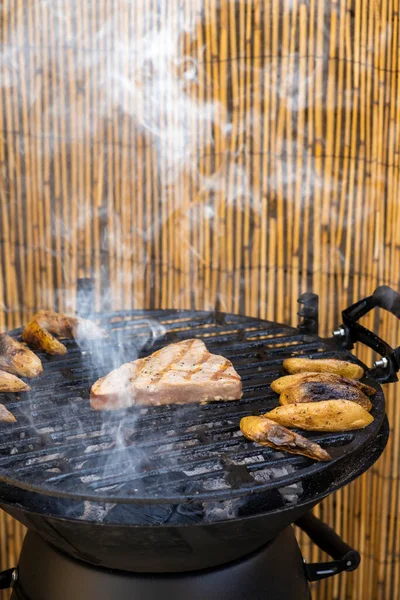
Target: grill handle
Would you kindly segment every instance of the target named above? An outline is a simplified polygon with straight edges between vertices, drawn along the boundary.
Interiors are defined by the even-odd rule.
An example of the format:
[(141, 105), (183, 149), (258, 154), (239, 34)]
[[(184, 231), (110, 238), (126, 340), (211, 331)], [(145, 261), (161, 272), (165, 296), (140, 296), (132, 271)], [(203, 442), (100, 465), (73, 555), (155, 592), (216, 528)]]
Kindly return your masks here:
[(343, 323), (333, 334), (341, 346), (351, 350), (356, 342), (360, 342), (367, 346), (381, 355), (382, 359), (376, 362), (369, 373), (375, 380), (383, 383), (394, 382), (398, 381), (397, 373), (400, 369), (400, 346), (394, 349), (386, 342), (365, 327), (358, 323), (359, 319), (375, 308), (382, 308), (391, 313), (395, 316), (400, 319), (400, 294), (389, 287), (384, 285), (378, 287), (372, 295), (355, 303), (342, 312)]
[(332, 557), (334, 561), (315, 563), (305, 563), (305, 570), (308, 581), (315, 581), (329, 577), (345, 571), (349, 572), (358, 568), (361, 559), (360, 554), (341, 539), (333, 529), (310, 512), (299, 519), (295, 523), (299, 528), (303, 530), (318, 547)]
[(0, 572), (0, 590), (3, 590), (8, 589), (12, 587), (16, 579), (16, 570), (15, 568), (11, 568)]

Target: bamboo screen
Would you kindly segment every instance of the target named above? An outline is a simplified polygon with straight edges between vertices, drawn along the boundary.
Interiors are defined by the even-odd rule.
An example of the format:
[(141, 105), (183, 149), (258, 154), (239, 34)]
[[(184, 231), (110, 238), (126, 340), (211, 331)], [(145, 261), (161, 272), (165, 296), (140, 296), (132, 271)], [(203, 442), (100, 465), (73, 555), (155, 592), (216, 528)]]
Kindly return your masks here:
[[(397, 0), (191, 0), (2, 0), (0, 8), (0, 330), (21, 325), (37, 307), (74, 310), (77, 277), (96, 276), (97, 308), (182, 307), (212, 308), (218, 300), (223, 309), (296, 324), (297, 296), (306, 289), (319, 293), (323, 334), (340, 322), (340, 310), (384, 282), (399, 290), (400, 224), (400, 75), (399, 5)], [(355, 573), (330, 579), (313, 588), (315, 599), (392, 600), (398, 596), (400, 571), (399, 476), (400, 405), (393, 384), (387, 394), (392, 436), (384, 456), (365, 476), (326, 500), (315, 510), (363, 554), (361, 566)], [(1, 514), (0, 525), (1, 569), (16, 564), (23, 533), (19, 524)], [(400, 327), (390, 316), (380, 315), (367, 323), (391, 343), (400, 344)], [(310, 561), (320, 559), (319, 552), (301, 537), (303, 552)], [(372, 360), (363, 349), (356, 350), (362, 359)]]

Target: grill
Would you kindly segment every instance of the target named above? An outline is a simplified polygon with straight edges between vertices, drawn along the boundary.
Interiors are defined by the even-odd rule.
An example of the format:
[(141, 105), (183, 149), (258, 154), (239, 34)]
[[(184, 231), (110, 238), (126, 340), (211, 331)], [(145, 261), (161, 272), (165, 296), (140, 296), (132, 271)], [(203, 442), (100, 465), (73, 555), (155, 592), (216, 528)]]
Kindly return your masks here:
[[(119, 504), (141, 504), (210, 505), (235, 501), (240, 514), (269, 511), (322, 497), (353, 477), (355, 466), (360, 467), (364, 450), (380, 434), (385, 416), (384, 394), (375, 380), (366, 380), (377, 389), (372, 413), (375, 420), (368, 429), (334, 434), (302, 433), (328, 450), (333, 457), (331, 463), (317, 463), (305, 457), (283, 453), (255, 445), (244, 438), (239, 431), (239, 421), (244, 415), (261, 414), (278, 405), (278, 397), (269, 388), (270, 381), (282, 374), (282, 359), (293, 355), (358, 360), (334, 342), (281, 324), (224, 313), (167, 310), (126, 312), (98, 315), (101, 324), (109, 329), (109, 338), (99, 346), (82, 348), (73, 341), (67, 341), (68, 355), (60, 357), (41, 356), (45, 373), (32, 383), (32, 391), (16, 400), (13, 394), (0, 394), (0, 400), (17, 417), (17, 424), (1, 424), (0, 465), (0, 482), (7, 491), (7, 502), (18, 500), (28, 491), (32, 509), (62, 514), (66, 505), (62, 499)], [(89, 404), (89, 391), (93, 382), (119, 364), (149, 354), (165, 344), (192, 337), (202, 338), (211, 352), (228, 357), (242, 378), (244, 395), (240, 401), (181, 406), (134, 407), (122, 412), (101, 413), (93, 411)], [(226, 518), (226, 512), (211, 511), (201, 517), (211, 519)], [(22, 331), (16, 330), (11, 335), (18, 337)]]
[[(0, 399), (16, 417), (18, 422), (0, 425), (0, 506), (29, 528), (20, 559), (19, 578), (14, 589), (13, 599), (72, 598), (86, 589), (90, 598), (132, 597), (157, 598), (161, 595), (153, 586), (172, 597), (220, 597), (220, 588), (228, 598), (261, 597), (267, 585), (273, 598), (309, 598), (307, 581), (356, 568), (361, 557), (308, 511), (323, 498), (356, 477), (376, 461), (386, 445), (388, 434), (384, 395), (378, 381), (395, 381), (400, 365), (400, 348), (394, 349), (356, 322), (373, 307), (380, 306), (400, 316), (400, 296), (387, 288), (378, 288), (374, 294), (343, 312), (343, 324), (329, 340), (317, 336), (318, 307), (316, 295), (306, 294), (300, 299), (302, 320), (297, 328), (253, 318), (224, 313), (168, 310), (119, 312), (97, 315), (98, 322), (110, 332), (107, 339), (90, 346), (67, 341), (68, 355), (59, 357), (41, 356), (45, 373), (32, 382), (32, 390), (19, 398), (4, 393)], [(366, 381), (378, 390), (373, 399), (373, 423), (364, 430), (324, 434), (301, 432), (328, 450), (334, 460), (324, 463), (255, 445), (243, 437), (238, 427), (242, 416), (262, 414), (278, 404), (278, 396), (269, 389), (272, 380), (282, 374), (282, 361), (289, 356), (336, 358), (359, 362), (349, 351), (357, 340), (369, 345), (383, 355), (373, 370), (367, 371)], [(202, 338), (211, 352), (228, 357), (242, 378), (244, 394), (240, 401), (152, 407), (132, 407), (123, 411), (97, 412), (90, 408), (89, 397), (91, 383), (122, 363), (150, 354), (163, 345), (194, 337)], [(290, 525), (295, 521), (335, 561), (304, 566)], [(11, 570), (3, 575), (6, 587), (17, 574)], [(20, 337), (20, 329), (11, 334)]]

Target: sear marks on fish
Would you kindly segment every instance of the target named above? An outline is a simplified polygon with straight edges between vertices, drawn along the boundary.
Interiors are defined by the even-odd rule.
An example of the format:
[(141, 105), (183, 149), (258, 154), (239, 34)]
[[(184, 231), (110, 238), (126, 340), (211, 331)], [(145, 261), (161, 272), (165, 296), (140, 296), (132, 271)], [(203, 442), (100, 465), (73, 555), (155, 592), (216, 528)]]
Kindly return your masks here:
[(265, 417), (253, 416), (249, 416), (241, 419), (240, 428), (245, 437), (264, 446), (268, 446), (277, 450), (282, 450), (290, 453), (303, 455), (318, 461), (330, 461), (331, 457), (328, 452), (319, 445), (284, 427)]
[(297, 384), (290, 387), (280, 395), (280, 402), (282, 405), (289, 404), (319, 402), (325, 400), (330, 400), (339, 399), (352, 401), (358, 404), (368, 411), (372, 410), (372, 405), (369, 399), (361, 390), (354, 387), (342, 384), (334, 384), (315, 381), (308, 381)]
[(0, 370), (0, 393), (9, 392), (17, 392), (28, 391), (30, 390), (30, 386), (20, 379), (14, 375), (10, 373)]
[(235, 371), (231, 362), (220, 355), (210, 354), (202, 340), (190, 339), (178, 343), (170, 344), (146, 358), (127, 363), (95, 382), (91, 390), (91, 406), (96, 410), (105, 410), (116, 409), (137, 404), (159, 405), (176, 403), (181, 404), (209, 401), (241, 399), (242, 394), (241, 378)]
[(53, 355), (63, 355), (67, 353), (67, 349), (55, 336), (65, 339), (79, 338), (86, 339), (102, 339), (106, 337), (106, 332), (89, 320), (50, 311), (41, 310), (33, 316), (31, 320), (25, 328), (22, 335), (23, 340), (36, 348), (44, 350), (47, 353)]
[(42, 364), (39, 358), (25, 345), (12, 338), (6, 334), (0, 334), (0, 369), (23, 377), (32, 378), (38, 376), (43, 370)]

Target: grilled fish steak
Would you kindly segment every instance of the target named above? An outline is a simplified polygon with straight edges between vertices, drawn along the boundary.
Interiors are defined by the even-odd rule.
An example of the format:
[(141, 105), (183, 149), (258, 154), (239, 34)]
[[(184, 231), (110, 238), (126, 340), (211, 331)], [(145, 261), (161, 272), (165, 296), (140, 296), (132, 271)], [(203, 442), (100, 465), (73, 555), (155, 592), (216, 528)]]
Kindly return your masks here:
[(292, 427), (299, 428), (310, 431), (326, 431), (333, 432), (350, 430), (363, 428), (372, 423), (374, 419), (364, 408), (352, 401), (338, 399), (309, 403), (289, 404), (280, 406), (263, 415), (285, 427)]
[(229, 360), (219, 355), (211, 354), (207, 349), (203, 341), (196, 339), (191, 339), (171, 344), (157, 351), (148, 357), (124, 364), (93, 384), (90, 398), (91, 406), (96, 410), (111, 410), (138, 404), (158, 405), (176, 403), (190, 403), (208, 401), (241, 399), (242, 393), (241, 380)]
[(360, 390), (368, 396), (372, 396), (376, 394), (375, 388), (359, 381), (331, 373), (304, 372), (280, 377), (271, 383), (272, 390), (280, 394), (284, 392), (293, 385), (309, 381), (330, 384), (341, 384), (350, 386)]
[(0, 422), (7, 422), (11, 423), (12, 422), (16, 422), (16, 419), (12, 413), (6, 409), (6, 407), (2, 404), (0, 404)]
[(0, 393), (7, 392), (19, 392), (26, 391), (30, 390), (30, 386), (20, 379), (14, 375), (6, 372), (0, 369)]
[(39, 358), (28, 348), (23, 344), (12, 338), (6, 334), (0, 334), (0, 369), (23, 377), (32, 378), (38, 376), (43, 370), (42, 364)]
[(358, 404), (368, 411), (372, 410), (372, 404), (366, 395), (360, 390), (354, 387), (342, 384), (332, 384), (315, 381), (308, 381), (293, 385), (280, 394), (280, 403), (283, 405), (289, 404), (319, 402), (326, 400), (343, 399), (351, 401)]
[(281, 450), (295, 454), (303, 455), (318, 461), (327, 461), (331, 460), (331, 456), (321, 446), (286, 428), (265, 417), (253, 416), (249, 416), (241, 419), (240, 428), (245, 437), (264, 446), (268, 446), (277, 450)]
[(364, 371), (362, 367), (356, 364), (344, 361), (333, 359), (319, 359), (297, 358), (291, 358), (283, 360), (283, 366), (286, 371), (291, 374), (298, 373), (304, 373), (305, 371), (331, 373), (354, 379), (360, 379), (364, 376)]
[(72, 317), (51, 311), (42, 310), (33, 316), (31, 320), (24, 329), (22, 336), (23, 340), (36, 348), (44, 350), (47, 353), (53, 355), (63, 355), (67, 353), (67, 349), (55, 336), (65, 339), (70, 339), (80, 337), (87, 339), (101, 339), (106, 337), (106, 333), (94, 323), (89, 320), (76, 317)]

